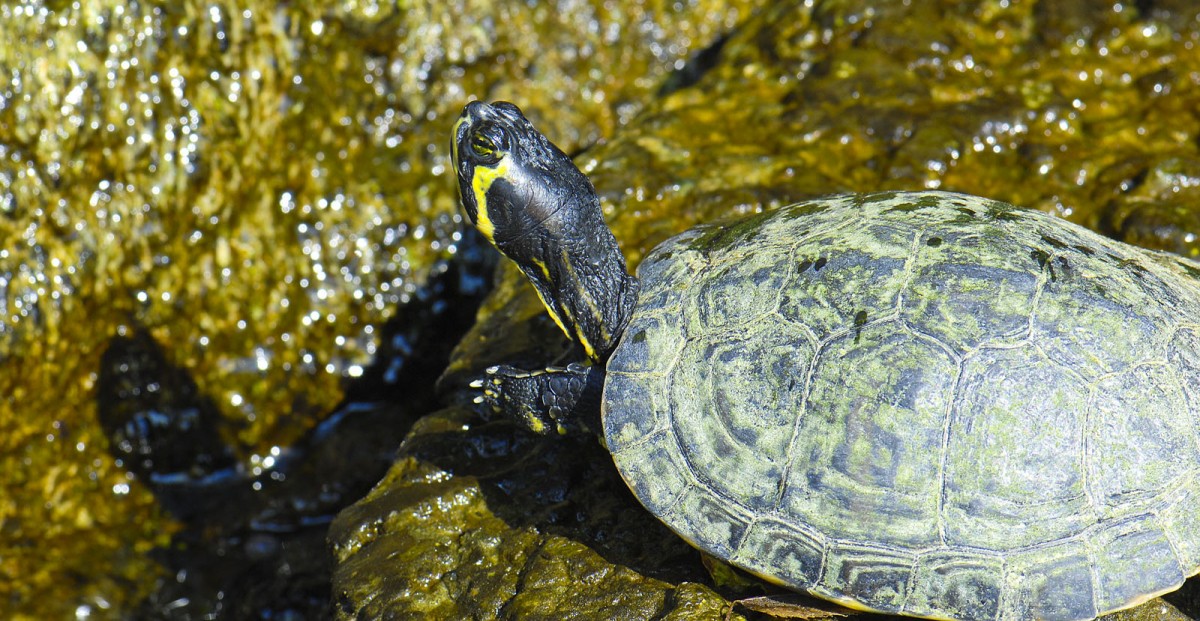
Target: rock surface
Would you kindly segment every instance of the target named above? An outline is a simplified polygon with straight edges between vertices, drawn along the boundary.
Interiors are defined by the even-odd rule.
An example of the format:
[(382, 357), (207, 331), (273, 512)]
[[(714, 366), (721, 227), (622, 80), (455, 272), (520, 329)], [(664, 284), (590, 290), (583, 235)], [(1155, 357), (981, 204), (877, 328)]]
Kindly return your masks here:
[(270, 470), (277, 454), (312, 432), (381, 349), (382, 325), (425, 284), (429, 272), (459, 245), (461, 223), (446, 170), (446, 131), (467, 97), (501, 96), (537, 103), (567, 149), (595, 142), (640, 111), (674, 66), (748, 14), (747, 3), (702, 2), (692, 7), (637, 2), (493, 3), (471, 0), (391, 3), (359, 2), (34, 2), (0, 6), (0, 290), (0, 552), (0, 618), (122, 618), (163, 576), (164, 568), (148, 556), (182, 526), (165, 513), (144, 479), (117, 464), (95, 402), (102, 353), (114, 342), (142, 332), (161, 346), (163, 359), (192, 380), (186, 390), (212, 406), (218, 462), (234, 464), (253, 477)]
[[(657, 243), (695, 223), (838, 191), (937, 188), (983, 195), (1047, 211), (1141, 242), (1190, 254), (1198, 224), (1189, 180), (1195, 176), (1200, 120), (1194, 114), (1200, 65), (1200, 18), (1187, 3), (1124, 4), (1099, 2), (1034, 3), (1000, 2), (870, 3), (850, 1), (767, 7), (739, 24), (665, 84), (659, 96), (610, 139), (580, 154), (577, 161), (593, 181), (631, 264)], [(505, 268), (475, 327), (462, 342), (442, 382), (450, 406), (413, 427), (390, 474), (363, 500), (337, 517), (329, 536), (338, 561), (333, 591), (339, 616), (418, 618), (429, 611), (484, 619), (527, 618), (721, 618), (722, 596), (701, 569), (700, 559), (651, 522), (621, 484), (606, 454), (587, 442), (532, 438), (505, 422), (484, 422), (471, 411), (465, 384), (493, 362), (537, 366), (566, 353), (565, 343), (515, 269)], [(1171, 604), (1156, 599), (1118, 619), (1188, 618)], [(1194, 616), (1190, 583), (1170, 600)], [(536, 122), (545, 111), (516, 98)], [(572, 137), (542, 123), (552, 141)]]

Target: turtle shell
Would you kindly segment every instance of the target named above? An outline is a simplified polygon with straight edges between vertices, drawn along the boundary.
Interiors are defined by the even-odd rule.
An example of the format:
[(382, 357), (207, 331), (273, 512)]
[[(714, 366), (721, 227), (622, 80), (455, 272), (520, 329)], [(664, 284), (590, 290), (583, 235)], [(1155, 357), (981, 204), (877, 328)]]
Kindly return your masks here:
[(648, 509), (693, 545), (773, 582), (863, 609), (919, 616), (967, 619), (1088, 619), (1176, 588), (1200, 566), (1200, 264), (1109, 240), (1056, 217), (994, 201), (941, 191), (830, 197), (797, 204), (727, 224), (693, 229), (656, 247), (638, 269), (642, 292), (631, 322), (609, 363), (603, 401), (606, 442), (625, 481)]

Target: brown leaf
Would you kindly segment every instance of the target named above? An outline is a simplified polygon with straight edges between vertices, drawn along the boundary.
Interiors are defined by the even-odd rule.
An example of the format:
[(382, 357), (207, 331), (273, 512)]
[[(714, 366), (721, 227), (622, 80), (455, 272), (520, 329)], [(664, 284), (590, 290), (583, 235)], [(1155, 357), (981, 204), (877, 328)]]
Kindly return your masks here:
[(796, 619), (803, 620), (850, 616), (856, 612), (833, 603), (800, 594), (776, 594), (742, 599), (733, 601), (729, 613), (726, 617), (727, 621), (732, 614), (733, 608), (739, 605), (747, 609), (781, 619)]

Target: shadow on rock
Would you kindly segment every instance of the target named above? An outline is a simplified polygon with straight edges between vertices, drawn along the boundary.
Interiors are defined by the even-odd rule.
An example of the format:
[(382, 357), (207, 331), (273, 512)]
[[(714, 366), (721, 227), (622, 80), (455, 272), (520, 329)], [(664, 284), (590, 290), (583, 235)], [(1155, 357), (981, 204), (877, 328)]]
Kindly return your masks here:
[(512, 528), (565, 537), (594, 550), (612, 564), (628, 567), (643, 575), (670, 582), (706, 580), (697, 563), (698, 554), (639, 505), (618, 474), (610, 456), (595, 437), (539, 437), (509, 421), (493, 421), (456, 433), (415, 434), (404, 446), (405, 455), (434, 464), (455, 475), (475, 477), (489, 510)]

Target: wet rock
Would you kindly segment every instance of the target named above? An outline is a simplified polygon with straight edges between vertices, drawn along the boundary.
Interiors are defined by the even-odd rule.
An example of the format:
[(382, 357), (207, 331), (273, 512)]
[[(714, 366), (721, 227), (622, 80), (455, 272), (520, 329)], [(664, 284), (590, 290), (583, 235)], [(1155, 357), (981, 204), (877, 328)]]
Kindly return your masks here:
[(1109, 234), (1125, 242), (1193, 257), (1200, 256), (1200, 209), (1200, 158), (1164, 156), (1126, 160), (1101, 174), (1098, 184), (1101, 191), (1106, 189), (1113, 198), (1106, 203), (1102, 225)]
[(592, 438), (548, 442), (506, 422), (481, 424), (466, 410), (450, 409), (425, 417), (412, 432), (388, 476), (367, 497), (338, 516), (329, 533), (339, 565), (334, 580), (337, 611), (342, 618), (382, 618), (421, 614), (433, 618), (657, 618), (671, 613), (676, 618), (711, 618), (724, 602), (708, 589), (687, 582), (703, 579), (695, 552), (635, 505), (605, 453)]
[(177, 528), (146, 484), (115, 463), (93, 399), (102, 352), (121, 331), (147, 330), (170, 366), (185, 370), (219, 415), (222, 440), (245, 470), (254, 470), (277, 449), (303, 441), (345, 396), (343, 391), (385, 347), (385, 323), (426, 284), (435, 265), (458, 250), (461, 224), (446, 171), (446, 132), (465, 98), (518, 98), (563, 133), (563, 145), (573, 149), (598, 141), (643, 107), (647, 95), (697, 48), (733, 25), (752, 3), (703, 3), (693, 15), (683, 5), (589, 2), (553, 5), (470, 1), (409, 3), (140, 2), (31, 2), (0, 7), (0, 283), (0, 464), (7, 493), (0, 502), (0, 578), (14, 590), (0, 605), (42, 619), (78, 614), (118, 616), (153, 587), (162, 570), (144, 551), (166, 543)]
[[(1097, 225), (1103, 211), (1101, 172), (1158, 153), (1195, 157), (1200, 129), (1178, 77), (1200, 69), (1199, 23), (1138, 6), (1084, 2), (1052, 10), (1037, 3), (920, 3), (913, 7), (863, 2), (829, 2), (810, 7), (776, 4), (757, 12), (714, 46), (716, 58), (704, 71), (666, 89), (614, 137), (578, 155), (577, 161), (593, 181), (623, 249), (633, 264), (656, 243), (693, 225), (829, 192), (937, 187), (986, 195)], [(465, 385), (487, 365), (501, 362), (532, 366), (572, 356), (521, 275), (505, 266), (477, 324), (460, 344), (441, 383), (450, 407), (422, 421), (405, 440), (400, 461), (364, 500), (340, 514), (329, 534), (338, 561), (333, 585), (340, 617), (439, 614), (504, 619), (529, 610), (555, 610), (565, 600), (581, 617), (658, 618), (653, 606), (697, 582), (715, 590), (696, 557), (680, 553), (618, 556), (611, 551), (612, 537), (624, 537), (621, 548), (635, 551), (669, 545), (612, 474), (608, 457), (591, 445), (531, 438), (471, 412)], [(1152, 615), (1170, 608), (1157, 599), (1128, 614)], [(588, 606), (606, 599), (621, 602), (621, 613)], [(546, 549), (567, 572), (543, 570)], [(697, 610), (698, 618), (721, 618), (721, 605)], [(553, 507), (583, 517), (574, 527)], [(643, 577), (616, 580), (629, 570)]]

